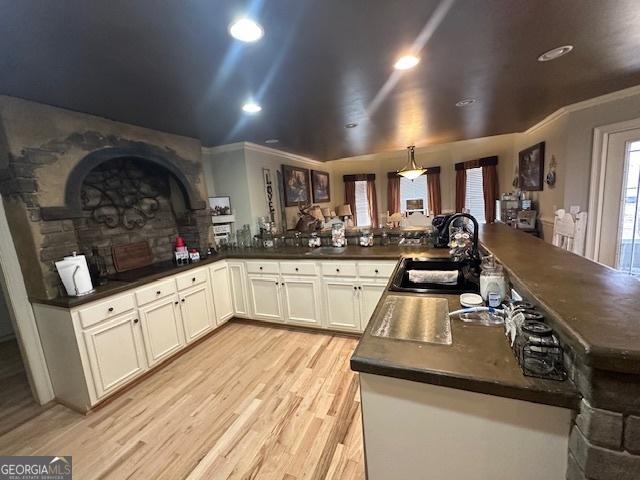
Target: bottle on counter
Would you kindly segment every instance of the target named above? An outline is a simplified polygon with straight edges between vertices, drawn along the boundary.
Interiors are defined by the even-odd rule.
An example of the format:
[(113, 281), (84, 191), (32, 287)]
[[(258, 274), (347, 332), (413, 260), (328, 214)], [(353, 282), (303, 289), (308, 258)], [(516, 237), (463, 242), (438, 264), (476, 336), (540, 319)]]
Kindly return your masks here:
[(504, 273), (502, 265), (497, 263), (494, 256), (492, 255), (484, 258), (481, 264), (480, 283), (480, 294), (488, 306), (496, 308), (500, 306), (506, 297), (507, 289), (506, 279)]

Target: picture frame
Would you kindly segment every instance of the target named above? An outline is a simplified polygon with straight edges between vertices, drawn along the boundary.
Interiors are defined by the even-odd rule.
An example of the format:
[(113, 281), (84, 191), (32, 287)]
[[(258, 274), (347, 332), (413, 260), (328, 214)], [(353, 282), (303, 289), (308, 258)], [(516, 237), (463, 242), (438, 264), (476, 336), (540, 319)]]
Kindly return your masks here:
[(208, 197), (211, 214), (213, 216), (231, 215), (230, 196), (217, 196), (215, 197)]
[(518, 186), (523, 191), (542, 191), (544, 187), (544, 166), (545, 142), (541, 142), (519, 152), (518, 175)]
[(311, 203), (311, 191), (309, 177), (309, 170), (303, 168), (286, 165), (282, 165), (283, 183), (283, 188), (286, 207), (302, 205), (306, 205)]
[(330, 176), (329, 172), (315, 170), (311, 170), (311, 183), (313, 199), (313, 203), (327, 203), (331, 201), (330, 186)]

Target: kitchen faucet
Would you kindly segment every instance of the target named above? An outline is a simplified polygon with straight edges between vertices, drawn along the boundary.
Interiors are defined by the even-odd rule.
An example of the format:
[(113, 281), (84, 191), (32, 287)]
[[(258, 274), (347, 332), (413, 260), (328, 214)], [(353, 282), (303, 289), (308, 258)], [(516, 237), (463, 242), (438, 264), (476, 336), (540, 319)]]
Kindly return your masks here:
[(460, 218), (467, 218), (471, 220), (473, 224), (473, 236), (472, 259), (479, 260), (478, 236), (479, 225), (475, 217), (467, 213), (456, 213), (447, 219), (440, 233), (438, 244), (445, 245), (449, 243), (449, 228), (452, 222)]

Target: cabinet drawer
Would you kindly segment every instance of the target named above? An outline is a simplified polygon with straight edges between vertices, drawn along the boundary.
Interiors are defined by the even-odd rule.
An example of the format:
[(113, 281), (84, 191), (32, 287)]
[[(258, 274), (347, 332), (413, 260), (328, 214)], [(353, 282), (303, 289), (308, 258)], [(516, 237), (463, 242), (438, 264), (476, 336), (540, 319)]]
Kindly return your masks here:
[(152, 285), (136, 290), (135, 294), (139, 307), (158, 299), (163, 298), (176, 292), (176, 284), (173, 278), (154, 283)]
[(262, 262), (247, 262), (247, 269), (248, 273), (260, 273), (279, 274), (279, 267), (278, 262), (273, 262), (266, 261)]
[(81, 326), (85, 328), (98, 323), (104, 320), (129, 311), (135, 309), (135, 303), (133, 293), (121, 296), (113, 297), (101, 302), (79, 310), (79, 314)]
[(316, 267), (315, 263), (311, 262), (304, 263), (302, 262), (281, 262), (280, 264), (281, 274), (298, 275), (316, 275), (317, 273)]
[(360, 276), (376, 278), (376, 277), (387, 278), (391, 276), (396, 265), (395, 261), (394, 263), (378, 263), (370, 262), (372, 263), (358, 262), (358, 272)]
[(355, 262), (322, 262), (322, 274), (329, 276), (345, 277), (350, 276), (356, 276), (357, 272), (356, 266)]
[(207, 282), (207, 276), (208, 276), (206, 268), (200, 269), (195, 269), (180, 275), (176, 277), (177, 286), (178, 290), (182, 290), (190, 287), (196, 285)]

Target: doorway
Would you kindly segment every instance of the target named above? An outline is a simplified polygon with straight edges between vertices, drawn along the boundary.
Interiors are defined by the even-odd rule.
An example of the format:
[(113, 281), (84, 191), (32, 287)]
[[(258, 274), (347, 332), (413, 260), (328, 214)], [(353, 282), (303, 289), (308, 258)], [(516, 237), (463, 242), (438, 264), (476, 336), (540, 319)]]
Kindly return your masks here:
[[(623, 129), (607, 132), (599, 137), (597, 128), (594, 140), (594, 155), (598, 147), (597, 143), (600, 139), (601, 154), (599, 158), (594, 157), (592, 175), (590, 208), (594, 213), (593, 220), (594, 228), (589, 229), (588, 236), (589, 245), (587, 251), (592, 259), (625, 273), (636, 276), (640, 275), (640, 212), (638, 206), (640, 183), (640, 128), (630, 128), (628, 122)], [(594, 186), (594, 177), (597, 173), (599, 181)]]

